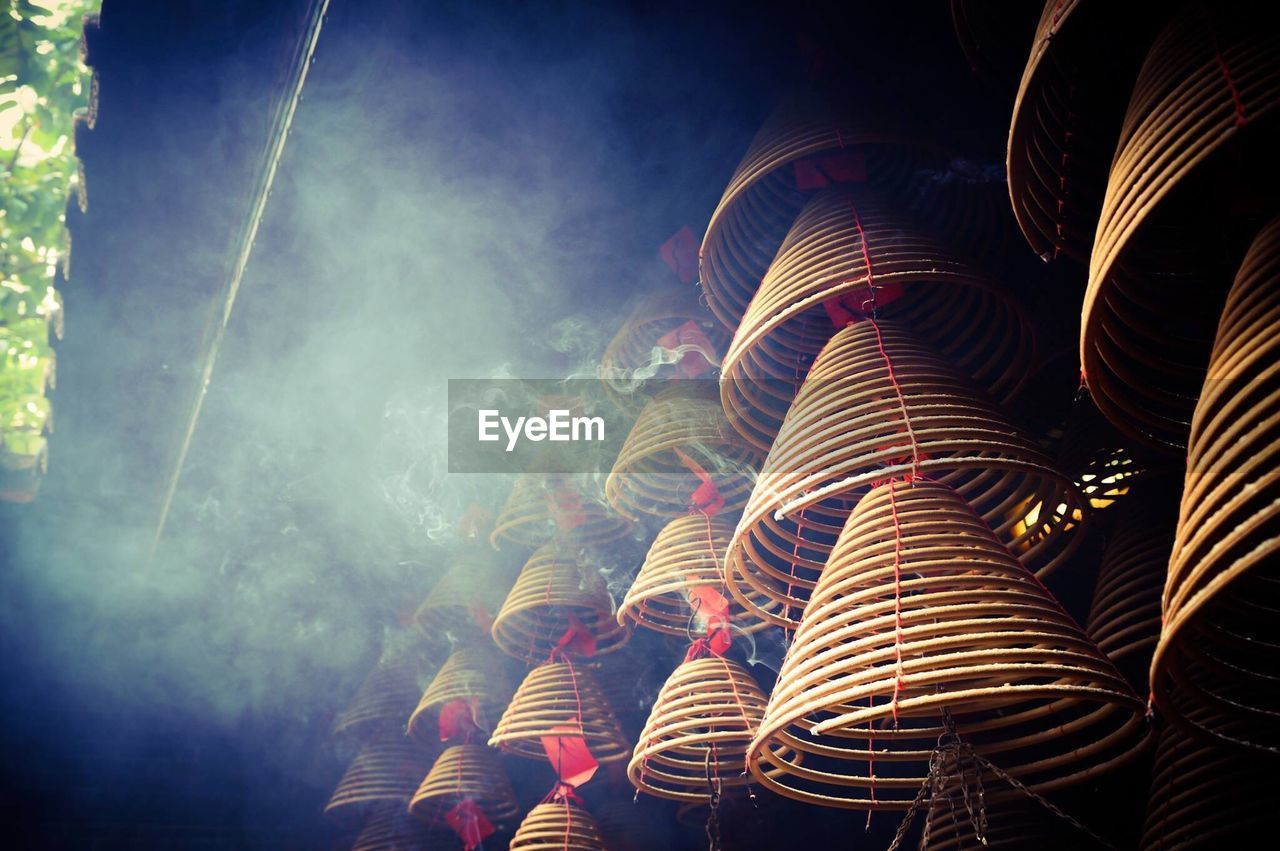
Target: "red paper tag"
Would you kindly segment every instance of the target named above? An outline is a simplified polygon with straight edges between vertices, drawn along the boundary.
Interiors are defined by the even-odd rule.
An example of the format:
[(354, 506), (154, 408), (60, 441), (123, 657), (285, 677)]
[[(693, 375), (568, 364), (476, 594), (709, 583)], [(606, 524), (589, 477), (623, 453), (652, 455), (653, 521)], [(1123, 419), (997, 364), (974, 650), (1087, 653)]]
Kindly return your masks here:
[(496, 829), (472, 798), (465, 798), (445, 813), (445, 821), (463, 842), (465, 851), (471, 851), (480, 845), (483, 840), (496, 832)]
[(677, 352), (676, 371), (681, 378), (696, 378), (712, 369), (712, 361), (717, 357), (714, 347), (700, 326), (694, 320), (690, 320), (659, 338), (656, 343), (661, 349)]
[(725, 500), (708, 472), (699, 464), (677, 447), (675, 451), (682, 464), (694, 474), (699, 480), (701, 484), (692, 492), (690, 500), (690, 507), (691, 511), (709, 516), (713, 515), (720, 511), (725, 505)]
[(548, 759), (557, 772), (562, 783), (574, 788), (580, 787), (593, 777), (598, 767), (599, 763), (591, 753), (582, 734), (581, 720), (576, 722), (552, 727), (552, 735), (540, 736), (541, 742)]
[(804, 191), (821, 189), (837, 184), (857, 183), (866, 182), (867, 178), (865, 155), (861, 150), (845, 150), (815, 155), (797, 160), (793, 163), (797, 189)]
[(493, 514), (485, 508), (476, 503), (470, 503), (465, 510), (459, 520), (457, 526), (458, 535), (465, 539), (483, 538), (493, 524)]
[(493, 622), (493, 616), (486, 607), (477, 600), (473, 599), (468, 605), (468, 611), (473, 622), (483, 630), (487, 632), (491, 631)]
[(690, 604), (697, 612), (698, 617), (705, 625), (707, 649), (715, 655), (721, 656), (731, 647), (731, 636), (729, 628), (729, 601), (717, 589), (706, 586), (698, 586), (688, 589), (688, 599)]
[(558, 529), (563, 532), (571, 531), (586, 522), (586, 514), (583, 508), (581, 498), (577, 493), (565, 486), (561, 486), (552, 491), (548, 492), (547, 496), (553, 517)]
[(595, 654), (597, 643), (596, 638), (589, 628), (576, 616), (568, 615), (569, 626), (556, 643), (551, 653), (553, 659), (561, 655), (571, 654), (582, 657), (590, 657)]
[(823, 302), (823, 306), (832, 322), (838, 329), (866, 318), (874, 307), (883, 307), (893, 302), (903, 295), (904, 291), (901, 283), (893, 282), (886, 285), (875, 285), (873, 305), (871, 290), (865, 285), (851, 292), (847, 292)]
[(697, 280), (698, 272), (698, 254), (699, 244), (697, 238), (688, 226), (684, 226), (664, 242), (659, 249), (659, 255), (682, 284), (691, 284)]
[(479, 728), (476, 719), (478, 708), (478, 702), (475, 698), (465, 699), (458, 698), (447, 702), (440, 709), (438, 721), (439, 737), (441, 741), (448, 741), (456, 737), (466, 737)]

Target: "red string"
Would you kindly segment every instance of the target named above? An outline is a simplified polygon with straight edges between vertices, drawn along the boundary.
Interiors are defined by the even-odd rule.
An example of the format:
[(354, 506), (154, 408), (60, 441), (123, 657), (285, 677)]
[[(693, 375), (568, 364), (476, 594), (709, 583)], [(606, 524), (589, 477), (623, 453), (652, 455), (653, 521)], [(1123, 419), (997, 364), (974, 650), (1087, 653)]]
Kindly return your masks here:
[(569, 851), (569, 843), (571, 832), (572, 822), (572, 818), (569, 800), (569, 796), (567, 794), (563, 799), (565, 809), (566, 825), (564, 835), (564, 851)]
[(885, 348), (882, 334), (875, 319), (869, 316), (866, 320), (871, 323), (876, 335), (879, 352), (885, 364), (889, 380), (897, 396), (905, 427), (911, 442), (912, 458), (912, 467), (911, 480), (919, 476), (919, 448), (901, 387), (898, 382), (888, 353)]
[(1215, 59), (1231, 97), (1235, 113), (1235, 126), (1240, 127), (1246, 124), (1248, 120), (1245, 107), (1225, 59), (1219, 50), (1215, 49)]
[(898, 699), (904, 685), (904, 676), (902, 658), (901, 558), (901, 529), (896, 506), (895, 483), (891, 480), (888, 485), (889, 501), (895, 537), (893, 571), (894, 569), (895, 623), (895, 681), (891, 704), (891, 713), (896, 730), (898, 726)]

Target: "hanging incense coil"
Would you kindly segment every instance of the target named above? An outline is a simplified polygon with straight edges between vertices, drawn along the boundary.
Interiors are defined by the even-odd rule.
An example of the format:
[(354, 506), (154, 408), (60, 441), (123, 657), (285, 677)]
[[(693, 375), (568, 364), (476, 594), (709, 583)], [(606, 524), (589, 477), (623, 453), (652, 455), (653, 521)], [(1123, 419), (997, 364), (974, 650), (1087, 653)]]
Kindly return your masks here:
[[(599, 371), (605, 391), (623, 411), (638, 410), (653, 395), (644, 388), (645, 381), (680, 376), (677, 364), (682, 357), (695, 358), (696, 367), (685, 371), (687, 377), (695, 377), (692, 373), (705, 368), (707, 377), (713, 376), (728, 340), (726, 329), (716, 321), (698, 301), (695, 290), (684, 289), (647, 294), (641, 297), (602, 355)], [(682, 343), (681, 329), (690, 324), (705, 338), (705, 344), (698, 340)]]
[(621, 652), (610, 654), (600, 659), (585, 659), (578, 667), (588, 671), (615, 712), (621, 715), (646, 712), (656, 688), (648, 669), (654, 663), (651, 655), (642, 650), (637, 651), (634, 645), (630, 645)]
[(635, 519), (646, 515), (668, 518), (688, 513), (703, 482), (702, 473), (709, 477), (724, 503), (719, 510), (732, 511), (742, 507), (750, 494), (754, 472), (759, 462), (759, 452), (742, 440), (726, 418), (712, 383), (685, 381), (661, 391), (644, 407), (622, 446), (604, 487), (609, 504), (620, 514)]
[(414, 622), (424, 635), (436, 642), (449, 644), (484, 640), (488, 631), (489, 622), (502, 603), (504, 594), (513, 584), (511, 571), (499, 563), (492, 553), (472, 552), (458, 555), (435, 584), (414, 614)]
[[(670, 635), (686, 636), (696, 619), (693, 604), (702, 605), (698, 589), (728, 596), (722, 567), (723, 559), (734, 530), (734, 522), (721, 515), (710, 517), (700, 514), (686, 514), (673, 519), (658, 533), (641, 567), (619, 607), (618, 619)], [(754, 631), (766, 625), (763, 621), (745, 618), (740, 604), (728, 598), (730, 622), (747, 631)]]
[(613, 711), (589, 669), (568, 661), (546, 663), (532, 669), (520, 685), (489, 740), (490, 745), (520, 756), (542, 760), (547, 758), (542, 740), (544, 736), (582, 736), (591, 754), (601, 763), (625, 759), (630, 753), (630, 748)]
[(1152, 661), (1151, 680), (1156, 704), (1168, 718), (1200, 734), (1223, 741), (1274, 752), (1280, 751), (1280, 730), (1274, 720), (1280, 711), (1280, 695), (1275, 686), (1280, 673), (1280, 575), (1276, 557), (1280, 542), (1275, 529), (1280, 513), (1280, 475), (1277, 471), (1280, 395), (1276, 379), (1280, 349), (1280, 221), (1275, 219), (1255, 240), (1242, 264), (1222, 314), (1208, 372), (1193, 420), (1180, 514), (1162, 602), (1164, 626)]
[(630, 636), (629, 630), (615, 621), (613, 603), (603, 578), (595, 566), (580, 563), (580, 553), (554, 544), (547, 544), (536, 550), (526, 563), (493, 623), (492, 638), (499, 648), (508, 655), (527, 662), (534, 663), (547, 659), (567, 631), (579, 622), (595, 639), (594, 655), (610, 654), (625, 645)]
[(409, 804), (410, 813), (429, 823), (442, 823), (447, 812), (464, 800), (471, 799), (490, 822), (500, 829), (515, 823), (519, 816), (520, 807), (510, 780), (501, 765), (496, 751), (483, 745), (461, 744), (446, 748), (425, 776)]
[(347, 769), (325, 807), (326, 814), (344, 817), (354, 813), (361, 813), (378, 803), (403, 802), (409, 798), (414, 788), (431, 764), (432, 752), (405, 738), (399, 730), (390, 730), (379, 734), (362, 748)]
[[(806, 608), (747, 759), (752, 774), (762, 785), (787, 797), (824, 806), (861, 809), (906, 809), (928, 774), (930, 755), (950, 726), (956, 737), (1037, 793), (1085, 781), (1136, 756), (1144, 739), (1144, 703), (1037, 579), (1009, 553), (958, 495), (942, 483), (919, 481), (878, 484), (854, 509)], [(988, 789), (988, 800), (1019, 793)]]
[(1034, 848), (1043, 851), (1077, 851), (1084, 839), (1044, 806), (1030, 799), (1020, 801), (1008, 799), (988, 808), (983, 802), (969, 802), (978, 811), (971, 815), (959, 793), (931, 799), (927, 810), (928, 841), (920, 846), (928, 851), (983, 851), (987, 848), (1024, 850)]
[[(1181, 454), (1213, 339), (1214, 326), (1232, 270), (1227, 264), (1237, 236), (1249, 238), (1259, 223), (1232, 213), (1255, 203), (1269, 209), (1274, 196), (1272, 159), (1280, 93), (1280, 31), (1256, 17), (1262, 12), (1246, 4), (1193, 4), (1184, 8), (1156, 39), (1139, 74), (1112, 166), (1089, 269), (1080, 345), (1082, 364), (1093, 396), (1103, 414), (1121, 430), (1154, 447)], [(1221, 187), (1231, 187), (1230, 197), (1219, 197)]]
[(611, 512), (597, 494), (597, 488), (582, 477), (561, 474), (539, 475), (519, 475), (500, 512), (490, 537), (491, 544), (497, 549), (504, 541), (524, 547), (536, 547), (557, 539), (564, 539), (583, 546), (598, 546), (620, 541), (631, 534), (632, 521)]
[(712, 656), (684, 662), (676, 668), (662, 687), (629, 764), (628, 775), (635, 788), (653, 795), (681, 801), (706, 802), (711, 801), (710, 777), (721, 789), (747, 785), (749, 778), (743, 771), (745, 752), (764, 713), (767, 698), (749, 672), (738, 663), (719, 657)]
[(335, 735), (344, 734), (362, 735), (380, 727), (398, 727), (410, 711), (419, 691), (419, 666), (409, 663), (378, 665), (366, 678), (348, 706), (335, 719), (333, 730)]
[(524, 851), (605, 851), (606, 846), (595, 821), (584, 807), (565, 801), (549, 801), (535, 806), (524, 818), (511, 841), (509, 849)]
[(464, 647), (453, 652), (427, 687), (408, 722), (407, 734), (425, 743), (440, 740), (439, 719), (442, 708), (454, 701), (461, 701), (467, 705), (471, 721), (479, 730), (487, 734), (507, 704), (514, 690), (503, 660), (490, 648), (480, 645)]
[(951, 484), (1024, 564), (1045, 576), (1060, 565), (1080, 542), (1073, 529), (1088, 513), (1077, 490), (1052, 464), (1031, 438), (1020, 433), (980, 391), (912, 335), (888, 321), (863, 320), (838, 331), (817, 358), (786, 419), (762, 469), (725, 561), (730, 592), (756, 617), (793, 628), (854, 503), (876, 482), (895, 477), (922, 476)]
[(1129, 679), (1138, 693), (1149, 692), (1148, 676), (1150, 660), (1160, 633), (1160, 601), (1167, 571), (1177, 515), (1176, 498), (1178, 485), (1161, 477), (1145, 481), (1136, 496), (1119, 508), (1102, 557), (1092, 602), (1085, 625), (1086, 633)]
[[(785, 235), (805, 201), (805, 186), (847, 181), (865, 184), (888, 195), (901, 195), (922, 168), (942, 169), (948, 158), (943, 152), (916, 143), (910, 135), (890, 128), (880, 119), (841, 117), (819, 105), (805, 104), (780, 109), (765, 123), (752, 142), (711, 217), (700, 254), (700, 279), (709, 308), (727, 328), (736, 328)], [(810, 164), (814, 179), (809, 184), (797, 177), (797, 168)]]
[(810, 364), (836, 330), (823, 304), (843, 300), (849, 313), (872, 311), (910, 329), (999, 398), (1017, 389), (1034, 364), (1032, 330), (1025, 314), (994, 281), (970, 267), (865, 192), (837, 186), (814, 195), (796, 219), (738, 327), (724, 360), (721, 401), (735, 427), (754, 445), (767, 451)]
[[(1257, 844), (1257, 837), (1265, 835), (1273, 802), (1274, 762), (1271, 758), (1212, 745), (1189, 735), (1175, 724), (1162, 730), (1156, 751), (1146, 815), (1139, 847), (1142, 851), (1191, 851), (1197, 849), (1247, 848)], [(1198, 723), (1203, 726), (1220, 726), (1220, 722), (1201, 717)]]
[(351, 851), (414, 851), (418, 849), (447, 846), (448, 842), (441, 842), (442, 837), (411, 816), (402, 803), (380, 805), (371, 813), (351, 847)]

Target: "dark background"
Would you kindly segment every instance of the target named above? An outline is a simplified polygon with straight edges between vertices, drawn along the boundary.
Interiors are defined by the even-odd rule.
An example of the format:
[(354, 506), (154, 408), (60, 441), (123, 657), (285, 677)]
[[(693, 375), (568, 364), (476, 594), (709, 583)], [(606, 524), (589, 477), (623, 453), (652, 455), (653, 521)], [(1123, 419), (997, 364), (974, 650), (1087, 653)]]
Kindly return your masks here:
[[(977, 167), (1001, 170), (1014, 80), (975, 73), (957, 44), (947, 3), (422, 3), (405, 0), (334, 0), (160, 549), (149, 558), (159, 508), (198, 371), (204, 327), (222, 285), (303, 14), (303, 2), (105, 0), (100, 27), (87, 35), (101, 94), (96, 128), (76, 135), (90, 190), (88, 214), (68, 213), (74, 239), (49, 476), (35, 505), (0, 505), (0, 732), (6, 848), (325, 848), (341, 837), (319, 814), (350, 753), (328, 738), (330, 722), (373, 663), (407, 640), (400, 624), (438, 574), (457, 513), (472, 498), (494, 504), (505, 488), (494, 476), (463, 482), (442, 476), (441, 404), (446, 378), (565, 374), (593, 361), (635, 291), (672, 282), (656, 248), (685, 223), (699, 234), (753, 132), (782, 92), (814, 84), (885, 101)], [(1043, 267), (1016, 241), (1004, 269), (1041, 317), (1050, 346), (1071, 339), (1080, 296), (1084, 270)], [(861, 836), (863, 816), (810, 812), (769, 822), (774, 847), (847, 846)], [(867, 847), (884, 847), (896, 818), (880, 819)], [(1010, 3), (1009, 26), (1033, 27), (1034, 16)], [(682, 839), (690, 848), (706, 842), (695, 828)], [(1054, 385), (1056, 405), (1072, 390)]]

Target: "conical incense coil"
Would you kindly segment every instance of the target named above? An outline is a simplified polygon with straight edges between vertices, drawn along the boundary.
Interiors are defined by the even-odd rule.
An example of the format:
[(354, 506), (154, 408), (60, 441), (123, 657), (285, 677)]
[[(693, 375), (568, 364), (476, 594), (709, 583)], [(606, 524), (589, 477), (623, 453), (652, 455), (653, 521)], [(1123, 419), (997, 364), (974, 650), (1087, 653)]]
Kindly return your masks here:
[(407, 811), (403, 802), (379, 805), (368, 818), (351, 847), (351, 851), (408, 851), (440, 845), (443, 837), (412, 817)]
[[(1252, 244), (1228, 297), (1192, 426), (1185, 482), (1176, 537), (1163, 596), (1163, 630), (1152, 662), (1151, 679), (1156, 704), (1169, 719), (1217, 740), (1280, 752), (1280, 729), (1274, 721), (1280, 710), (1280, 694), (1275, 685), (1280, 672), (1280, 572), (1277, 568), (1277, 520), (1280, 516), (1280, 424), (1280, 393), (1276, 378), (1280, 365), (1280, 219), (1270, 223)], [(1207, 711), (1205, 723), (1194, 721), (1202, 708)]]
[(498, 563), (493, 553), (477, 553), (459, 554), (435, 584), (414, 614), (414, 621), (423, 634), (437, 642), (455, 643), (484, 639), (492, 618), (502, 604), (503, 596), (513, 583), (511, 571)]
[[(1145, 704), (1037, 579), (1015, 559), (956, 493), (940, 483), (917, 481), (877, 485), (855, 507), (803, 614), (747, 760), (752, 773), (765, 787), (792, 798), (824, 806), (863, 809), (905, 809), (928, 776), (930, 756), (950, 726), (959, 740), (1038, 793), (1082, 782), (1135, 756), (1145, 737)], [(989, 798), (1022, 793), (989, 790)]]
[(625, 645), (630, 635), (629, 630), (617, 623), (608, 589), (598, 570), (590, 564), (580, 564), (578, 552), (549, 543), (535, 551), (526, 563), (493, 623), (492, 636), (499, 648), (510, 656), (532, 663), (546, 660), (570, 630), (580, 625), (595, 639), (594, 656), (613, 652)]
[[(854, 502), (874, 483), (893, 477), (922, 476), (951, 484), (1023, 562), (1044, 575), (1055, 569), (1078, 544), (1079, 536), (1070, 533), (1087, 511), (1076, 488), (1055, 469), (1033, 440), (1018, 431), (995, 404), (916, 338), (888, 321), (863, 320), (838, 331), (820, 354), (797, 396), (763, 467), (727, 555), (726, 572), (731, 592), (756, 616), (786, 627), (794, 625)], [(760, 597), (769, 598), (771, 606), (758, 606)]]
[(1084, 263), (1089, 256), (1106, 185), (1107, 168), (1122, 122), (1126, 98), (1140, 63), (1142, 47), (1148, 43), (1163, 14), (1153, 2), (1110, 3), (1099, 0), (1046, 0), (1014, 103), (1006, 157), (1009, 192), (1015, 217), (1030, 247), (1046, 261), (1062, 254)]
[(957, 792), (930, 800), (927, 812), (928, 841), (920, 846), (928, 851), (983, 851), (987, 848), (1024, 850), (1033, 848), (1042, 851), (1077, 851), (1087, 840), (1041, 804), (1029, 798), (1021, 800), (1005, 799), (990, 807), (981, 801), (971, 801), (974, 812), (970, 813), (961, 793)]
[(348, 706), (335, 719), (333, 730), (335, 734), (350, 734), (360, 735), (378, 727), (398, 727), (410, 711), (420, 689), (418, 665), (399, 663), (378, 666), (366, 677)]
[(510, 780), (500, 763), (498, 752), (480, 744), (460, 744), (446, 748), (425, 776), (409, 804), (409, 810), (417, 817), (430, 823), (442, 823), (450, 809), (470, 798), (491, 823), (500, 828), (514, 824), (520, 813), (520, 807)]
[(837, 187), (815, 194), (796, 219), (738, 327), (725, 358), (720, 397), (733, 425), (756, 446), (767, 451), (810, 364), (836, 330), (824, 304), (840, 301), (844, 315), (875, 312), (914, 332), (999, 398), (1014, 392), (1034, 364), (1032, 330), (1024, 313), (997, 284), (955, 257), (953, 253), (924, 235), (905, 217), (895, 213), (863, 191)]
[(565, 801), (548, 801), (532, 808), (520, 824), (508, 848), (523, 851), (605, 851), (606, 846), (595, 820), (582, 806)]
[(628, 775), (635, 788), (660, 797), (684, 801), (706, 802), (711, 800), (710, 777), (721, 789), (747, 785), (749, 778), (744, 771), (745, 752), (765, 711), (766, 697), (750, 673), (738, 663), (714, 655), (687, 661), (678, 666), (661, 689), (628, 766)]
[(631, 533), (633, 522), (612, 512), (595, 493), (595, 488), (578, 477), (562, 474), (528, 474), (517, 477), (510, 494), (501, 509), (489, 540), (496, 549), (505, 541), (524, 547), (537, 547), (557, 539), (564, 539), (583, 546), (603, 545), (624, 539)]
[[(730, 329), (737, 326), (786, 233), (805, 201), (806, 186), (818, 187), (836, 181), (863, 183), (889, 194), (901, 194), (921, 168), (943, 168), (948, 158), (943, 152), (917, 144), (909, 135), (890, 128), (878, 118), (839, 116), (819, 105), (807, 104), (779, 109), (757, 133), (712, 215), (700, 252), (700, 280), (711, 311)], [(807, 165), (813, 179), (807, 183), (800, 172)]]
[[(1216, 746), (1189, 735), (1175, 724), (1162, 730), (1156, 750), (1146, 815), (1139, 847), (1142, 851), (1186, 851), (1257, 847), (1257, 837), (1265, 835), (1273, 802), (1274, 760), (1269, 757)], [(1197, 720), (1202, 726), (1219, 726), (1221, 722), (1203, 717)]]
[(407, 734), (425, 743), (441, 739), (440, 715), (445, 706), (459, 700), (466, 707), (469, 721), (463, 720), (463, 727), (473, 726), (485, 734), (489, 732), (509, 700), (514, 690), (503, 661), (492, 649), (480, 645), (465, 647), (453, 652), (427, 687), (408, 722)]
[(610, 705), (589, 670), (580, 665), (566, 661), (546, 663), (532, 669), (520, 685), (489, 740), (490, 745), (520, 756), (542, 760), (547, 758), (542, 738), (558, 736), (582, 736), (588, 749), (598, 762), (605, 763), (627, 758), (631, 750)]
[(759, 462), (759, 452), (747, 444), (728, 422), (710, 382), (679, 382), (656, 395), (642, 410), (620, 450), (605, 485), (606, 498), (618, 513), (638, 519), (642, 514), (668, 518), (688, 513), (705, 489), (708, 479), (722, 503), (717, 510), (731, 511), (742, 507), (750, 493), (752, 477)]
[[(1192, 4), (1184, 8), (1155, 41), (1138, 76), (1113, 163), (1090, 262), (1080, 343), (1081, 360), (1090, 390), (1101, 411), (1117, 428), (1150, 445), (1181, 454), (1212, 342), (1214, 325), (1231, 272), (1222, 262), (1233, 250), (1240, 224), (1231, 207), (1271, 203), (1276, 108), (1280, 103), (1280, 30), (1263, 22), (1262, 8), (1246, 4)], [(1218, 198), (1223, 186), (1231, 186), (1229, 197)]]
[(726, 329), (709, 314), (696, 298), (696, 290), (682, 289), (647, 294), (640, 298), (602, 355), (599, 372), (605, 391), (621, 409), (630, 411), (639, 409), (653, 394), (645, 391), (644, 382), (657, 378), (713, 376), (728, 340)]
[(610, 654), (599, 659), (583, 660), (580, 664), (575, 660), (575, 665), (589, 673), (599, 687), (609, 705), (618, 713), (634, 713), (646, 711), (656, 686), (650, 683), (646, 667), (653, 664), (653, 659), (642, 651), (637, 651), (634, 644), (629, 646), (621, 652)]
[(1174, 537), (1177, 485), (1160, 477), (1145, 481), (1134, 496), (1119, 508), (1104, 551), (1085, 628), (1088, 635), (1130, 679), (1138, 693), (1147, 693), (1150, 660), (1160, 633), (1160, 602)]
[[(672, 520), (658, 533), (641, 567), (619, 607), (617, 619), (671, 635), (687, 635), (696, 620), (694, 606), (702, 607), (701, 594), (709, 592), (728, 597), (722, 565), (734, 528), (734, 522), (719, 515), (711, 517), (700, 514), (686, 514)], [(744, 618), (741, 605), (727, 598), (730, 623), (752, 632), (766, 625), (757, 619)]]
[(391, 730), (378, 735), (360, 750), (341, 779), (325, 808), (326, 814), (344, 816), (354, 812), (362, 812), (373, 805), (386, 802), (402, 802), (408, 799), (414, 788), (431, 764), (432, 752), (407, 738), (398, 730)]

